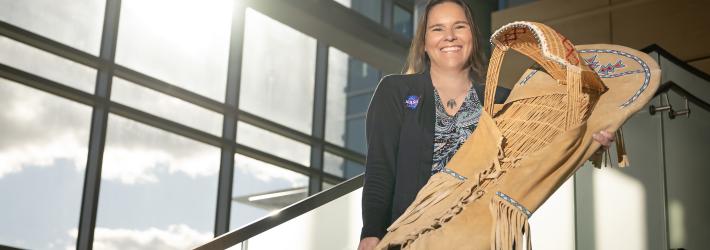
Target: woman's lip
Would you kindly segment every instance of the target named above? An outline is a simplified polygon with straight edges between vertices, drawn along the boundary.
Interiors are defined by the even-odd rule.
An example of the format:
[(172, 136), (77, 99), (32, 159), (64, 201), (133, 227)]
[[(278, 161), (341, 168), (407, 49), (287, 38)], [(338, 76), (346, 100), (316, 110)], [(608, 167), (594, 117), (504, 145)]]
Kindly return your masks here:
[(462, 48), (462, 46), (455, 45), (453, 46), (449, 46), (441, 48), (440, 51), (445, 52), (456, 52), (461, 50)]

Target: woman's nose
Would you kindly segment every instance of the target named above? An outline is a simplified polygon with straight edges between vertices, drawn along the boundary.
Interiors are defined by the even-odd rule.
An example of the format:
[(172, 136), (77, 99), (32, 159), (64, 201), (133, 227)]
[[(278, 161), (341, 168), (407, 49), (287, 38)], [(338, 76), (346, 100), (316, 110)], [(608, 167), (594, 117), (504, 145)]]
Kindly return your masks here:
[(455, 32), (449, 31), (446, 34), (446, 35), (444, 39), (447, 41), (453, 41), (457, 39), (455, 34), (453, 33)]

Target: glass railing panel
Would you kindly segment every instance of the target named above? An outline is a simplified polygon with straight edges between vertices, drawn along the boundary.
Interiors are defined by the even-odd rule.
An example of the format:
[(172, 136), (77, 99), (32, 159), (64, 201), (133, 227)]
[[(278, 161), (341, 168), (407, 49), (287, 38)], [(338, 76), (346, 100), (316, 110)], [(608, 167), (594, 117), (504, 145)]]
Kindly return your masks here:
[[(324, 250), (357, 249), (361, 226), (361, 202), (362, 188), (359, 188), (337, 199), (277, 226), (245, 241), (239, 246), (235, 246), (229, 249), (258, 250), (284, 249), (299, 250)], [(280, 216), (277, 212), (270, 216)]]

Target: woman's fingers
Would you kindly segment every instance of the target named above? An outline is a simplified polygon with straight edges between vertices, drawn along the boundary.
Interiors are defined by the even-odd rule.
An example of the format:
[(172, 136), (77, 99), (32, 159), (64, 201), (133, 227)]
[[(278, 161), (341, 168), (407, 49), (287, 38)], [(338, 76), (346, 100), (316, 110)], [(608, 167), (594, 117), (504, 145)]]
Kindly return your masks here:
[(614, 134), (610, 132), (603, 130), (599, 131), (591, 136), (605, 148), (608, 148), (614, 140)]

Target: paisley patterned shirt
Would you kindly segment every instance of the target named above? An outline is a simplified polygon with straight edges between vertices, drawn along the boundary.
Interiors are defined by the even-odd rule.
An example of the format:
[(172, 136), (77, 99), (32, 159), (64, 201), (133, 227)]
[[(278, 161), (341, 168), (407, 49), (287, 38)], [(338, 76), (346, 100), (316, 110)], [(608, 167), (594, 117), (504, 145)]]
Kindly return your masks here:
[(477, 96), (475, 89), (471, 87), (468, 92), (461, 107), (455, 115), (451, 116), (445, 112), (445, 108), (437, 91), (435, 89), (435, 113), (436, 117), (434, 139), (434, 147), (432, 171), (432, 175), (438, 172), (442, 171), (451, 158), (474, 130), (478, 123), (480, 115), (482, 111), (482, 106)]

